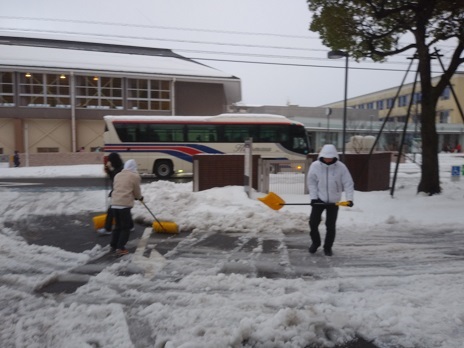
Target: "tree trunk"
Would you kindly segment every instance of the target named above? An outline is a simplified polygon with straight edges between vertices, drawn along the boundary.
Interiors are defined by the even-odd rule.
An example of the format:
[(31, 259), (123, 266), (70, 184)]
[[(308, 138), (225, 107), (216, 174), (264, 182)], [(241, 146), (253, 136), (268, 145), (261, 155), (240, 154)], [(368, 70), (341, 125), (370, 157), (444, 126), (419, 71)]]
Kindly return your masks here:
[(436, 122), (435, 118), (436, 112), (436, 104), (430, 100), (422, 100), (421, 128), (422, 148), (422, 155), (421, 178), (418, 188), (418, 192), (423, 192), (432, 195), (441, 193), (439, 173), (438, 148), (438, 138), (436, 130)]

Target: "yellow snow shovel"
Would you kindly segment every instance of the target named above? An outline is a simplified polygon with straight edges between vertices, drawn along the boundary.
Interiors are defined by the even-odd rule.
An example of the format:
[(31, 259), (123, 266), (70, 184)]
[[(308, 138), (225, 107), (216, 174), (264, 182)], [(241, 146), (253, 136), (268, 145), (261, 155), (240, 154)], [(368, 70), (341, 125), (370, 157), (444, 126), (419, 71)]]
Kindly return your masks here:
[[(105, 225), (107, 215), (106, 213), (104, 214), (98, 215), (93, 217), (92, 219), (94, 226), (95, 230), (97, 230), (103, 228)], [(113, 226), (115, 223), (114, 218), (113, 220)]]
[[(263, 197), (257, 199), (259, 200), (274, 210), (279, 210), (285, 205), (313, 205), (310, 203), (285, 203), (285, 202), (281, 197), (276, 194), (272, 192), (269, 193), (269, 194)], [(320, 205), (331, 206), (329, 205), (344, 206), (350, 206), (350, 203), (347, 201), (339, 201), (341, 202), (331, 203), (315, 203), (315, 204)]]
[(158, 233), (167, 233), (176, 234), (180, 231), (178, 231), (178, 226), (177, 224), (173, 222), (167, 221), (160, 222), (148, 207), (143, 200), (141, 202), (152, 216), (155, 220), (152, 225), (153, 230)]

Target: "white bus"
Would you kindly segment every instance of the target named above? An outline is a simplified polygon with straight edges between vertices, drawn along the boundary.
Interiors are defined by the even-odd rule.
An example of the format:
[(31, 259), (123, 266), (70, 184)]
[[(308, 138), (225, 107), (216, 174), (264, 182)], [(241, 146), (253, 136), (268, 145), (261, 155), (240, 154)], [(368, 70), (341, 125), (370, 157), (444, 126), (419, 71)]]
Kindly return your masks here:
[(174, 175), (193, 172), (193, 156), (197, 154), (231, 154), (244, 153), (244, 140), (251, 138), (253, 142), (252, 153), (267, 159), (299, 159), (304, 160), (309, 152), (309, 145), (306, 131), (302, 123), (293, 121), (283, 116), (266, 114), (223, 114), (215, 116), (104, 116), (105, 125), (104, 140), (104, 150), (106, 154), (113, 152), (119, 153), (124, 161), (131, 158), (137, 161), (140, 174), (154, 174), (159, 178), (166, 179)]

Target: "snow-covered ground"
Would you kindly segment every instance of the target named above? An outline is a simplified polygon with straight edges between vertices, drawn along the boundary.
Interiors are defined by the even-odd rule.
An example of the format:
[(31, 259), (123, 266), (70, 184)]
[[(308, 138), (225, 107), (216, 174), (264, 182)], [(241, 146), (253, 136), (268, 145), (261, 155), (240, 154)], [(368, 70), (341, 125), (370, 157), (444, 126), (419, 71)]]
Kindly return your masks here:
[[(421, 172), (414, 163), (401, 163), (394, 198), (387, 191), (355, 193), (354, 208), (340, 208), (333, 258), (305, 253), (298, 264), (319, 276), (276, 279), (249, 277), (244, 274), (222, 273), (223, 265), (216, 258), (209, 268), (197, 267), (167, 256), (163, 270), (152, 278), (139, 274), (125, 276), (120, 273), (131, 261), (131, 257), (119, 260), (102, 271), (74, 293), (66, 295), (39, 295), (33, 291), (53, 278), (89, 261), (103, 251), (100, 246), (79, 254), (48, 246), (28, 245), (10, 223), (27, 215), (64, 215), (105, 210), (105, 193), (94, 189), (68, 192), (23, 191), (0, 186), (0, 227), (0, 338), (2, 347), (135, 347), (133, 337), (138, 336), (139, 347), (283, 347), (334, 346), (360, 335), (381, 347), (462, 348), (464, 344), (464, 178), (451, 181), (451, 165), (464, 165), (464, 154), (440, 154), (440, 171), (443, 193), (431, 197), (415, 193)], [(242, 233), (250, 236), (284, 241), (288, 237), (300, 238), (309, 245), (308, 226), (309, 206), (286, 206), (279, 211), (274, 211), (256, 199), (248, 199), (242, 187), (217, 188), (194, 193), (190, 183), (155, 182), (143, 185), (145, 201), (161, 220), (174, 220), (182, 230), (192, 231), (188, 238), (200, 238), (203, 233), (220, 232)], [(9, 177), (104, 176), (100, 165), (85, 166), (18, 168), (0, 168), (0, 179)], [(294, 193), (279, 193), (287, 202), (308, 203), (308, 196)], [(136, 204), (133, 217), (150, 221), (151, 217), (142, 205)], [(257, 248), (253, 252), (258, 259), (262, 250)], [(278, 261), (285, 266), (290, 257)], [(248, 260), (236, 260), (246, 264)]]

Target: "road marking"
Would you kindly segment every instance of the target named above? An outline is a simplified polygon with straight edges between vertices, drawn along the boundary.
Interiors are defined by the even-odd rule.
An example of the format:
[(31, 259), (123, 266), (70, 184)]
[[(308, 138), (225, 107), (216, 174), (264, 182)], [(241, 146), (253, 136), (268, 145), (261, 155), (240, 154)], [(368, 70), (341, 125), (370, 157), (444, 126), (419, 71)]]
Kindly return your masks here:
[[(154, 245), (148, 245), (149, 238), (153, 232), (153, 230), (151, 227), (145, 229), (143, 234), (139, 242), (136, 250), (133, 257), (132, 262), (143, 269), (145, 278), (153, 278), (166, 264), (166, 259), (159, 253), (154, 249)], [(144, 255), (148, 254), (148, 256)]]

